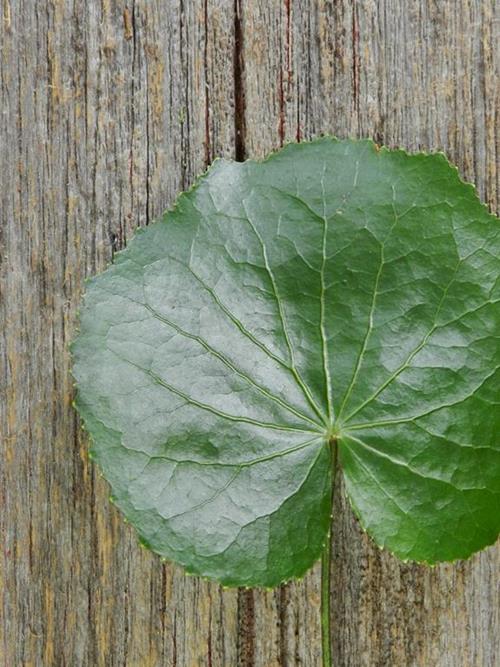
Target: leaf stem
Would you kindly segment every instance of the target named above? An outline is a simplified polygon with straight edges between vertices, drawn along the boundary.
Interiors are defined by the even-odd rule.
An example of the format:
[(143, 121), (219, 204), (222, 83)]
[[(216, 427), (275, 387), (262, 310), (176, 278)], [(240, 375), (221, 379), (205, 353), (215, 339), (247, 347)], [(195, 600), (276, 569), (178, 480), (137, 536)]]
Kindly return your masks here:
[(321, 557), (321, 625), (322, 647), (322, 663), (323, 667), (331, 667), (331, 646), (330, 623), (330, 576), (331, 554), (331, 534), (329, 530), (327, 541)]
[(331, 606), (330, 602), (331, 586), (331, 566), (332, 544), (333, 503), (337, 465), (337, 437), (332, 437), (329, 442), (331, 453), (332, 468), (331, 472), (332, 480), (331, 503), (331, 509), (332, 515), (326, 541), (321, 558), (321, 626), (322, 648), (322, 667), (332, 667), (331, 630)]

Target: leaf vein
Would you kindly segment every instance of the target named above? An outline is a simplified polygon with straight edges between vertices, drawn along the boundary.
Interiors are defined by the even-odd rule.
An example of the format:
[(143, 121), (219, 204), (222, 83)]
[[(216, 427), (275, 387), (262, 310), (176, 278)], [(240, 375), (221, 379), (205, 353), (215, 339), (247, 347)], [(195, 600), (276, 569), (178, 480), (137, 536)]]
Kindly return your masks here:
[(301, 419), (309, 422), (319, 429), (320, 425), (310, 418), (294, 408), (289, 404), (273, 394), (260, 385), (249, 376), (239, 369), (224, 355), (216, 350), (206, 341), (201, 337), (186, 331), (159, 313), (146, 303), (145, 307), (160, 321), (169, 326), (181, 335), (198, 343), (211, 354), (217, 358), (231, 370), (250, 384), (268, 398), (274, 401)]
[(264, 422), (247, 417), (231, 415), (200, 401), (193, 398), (178, 388), (168, 383), (159, 376), (149, 369), (144, 368), (132, 361), (121, 356), (114, 350), (107, 346), (107, 350), (116, 356), (122, 361), (131, 365), (149, 376), (159, 385), (182, 398), (189, 404), (211, 413), (218, 417), (231, 421), (245, 423), (262, 428), (267, 428), (275, 430), (305, 433), (311, 433), (311, 429), (301, 429), (290, 426), (275, 424), (271, 422)]
[(393, 372), (385, 382), (381, 385), (363, 402), (352, 412), (346, 417), (345, 422), (349, 421), (364, 408), (376, 398), (390, 384), (405, 370), (408, 368), (412, 360), (425, 345), (438, 326), (436, 321), (438, 317), (449, 290), (455, 279), (459, 267), (466, 258), (463, 258), (458, 261), (451, 278), (444, 290), (437, 307), (433, 318), (434, 322), (429, 330), (423, 337), (419, 344), (416, 347), (407, 357), (403, 363)]
[(271, 269), (268, 258), (266, 246), (261, 236), (256, 227), (252, 222), (247, 211), (247, 221), (252, 229), (260, 244), (265, 267), (269, 277), (272, 286), (284, 336), (290, 354), (291, 370), (297, 382), (311, 406), (319, 417), (326, 423), (326, 419), (321, 410), (314, 400), (310, 391), (299, 373), (296, 365), (294, 351), (286, 324), (286, 320), (281, 299), (279, 293), (274, 275)]

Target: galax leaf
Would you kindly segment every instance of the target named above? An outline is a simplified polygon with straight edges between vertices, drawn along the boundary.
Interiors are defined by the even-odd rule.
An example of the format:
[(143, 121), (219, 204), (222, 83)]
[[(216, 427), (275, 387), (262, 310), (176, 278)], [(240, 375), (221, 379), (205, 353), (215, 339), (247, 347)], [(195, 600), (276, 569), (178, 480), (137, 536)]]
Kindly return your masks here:
[(288, 146), (263, 162), (237, 163), (218, 160), (159, 222), (140, 232), (110, 268), (89, 282), (74, 354), (74, 373), (78, 387), (78, 407), (92, 438), (94, 456), (112, 487), (113, 498), (148, 547), (192, 572), (232, 585), (272, 585), (303, 574), (319, 556), (328, 531), (331, 509), (332, 449), (337, 448), (339, 465), (353, 507), (362, 524), (378, 544), (405, 559), (432, 562), (463, 558), (494, 542), (500, 530), (500, 226), (442, 154), (410, 154), (378, 148), (373, 142), (324, 139)]

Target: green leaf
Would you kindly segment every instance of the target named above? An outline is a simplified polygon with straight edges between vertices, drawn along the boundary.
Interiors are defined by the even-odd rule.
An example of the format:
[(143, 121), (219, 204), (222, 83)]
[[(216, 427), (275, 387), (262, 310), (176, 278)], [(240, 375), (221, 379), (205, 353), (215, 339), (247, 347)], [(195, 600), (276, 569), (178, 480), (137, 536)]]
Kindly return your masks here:
[(339, 464), (353, 509), (376, 542), (404, 559), (432, 562), (463, 558), (494, 542), (500, 530), (500, 306), (500, 237), (498, 224), (442, 154), (426, 155), (380, 149), (370, 141), (338, 141), (328, 138), (288, 146), (263, 162), (236, 163), (220, 160), (155, 224), (138, 234), (110, 268), (88, 284), (79, 337), (74, 346), (74, 373), (78, 386), (77, 406), (93, 439), (93, 454), (112, 487), (114, 500), (148, 547), (192, 572), (232, 585), (272, 585), (303, 574), (319, 556), (328, 531), (331, 511), (332, 448), (338, 447)]

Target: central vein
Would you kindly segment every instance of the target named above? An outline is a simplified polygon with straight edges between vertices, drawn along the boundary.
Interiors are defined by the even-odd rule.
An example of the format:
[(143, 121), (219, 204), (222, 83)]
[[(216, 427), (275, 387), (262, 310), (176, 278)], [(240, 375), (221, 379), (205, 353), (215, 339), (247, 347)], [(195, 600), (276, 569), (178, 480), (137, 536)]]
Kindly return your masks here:
[(328, 225), (325, 208), (324, 177), (324, 173), (321, 181), (323, 192), (323, 214), (322, 218), (323, 224), (322, 253), (322, 260), (320, 276), (321, 287), (320, 296), (320, 329), (322, 344), (322, 350), (324, 373), (325, 377), (328, 418), (331, 425), (333, 422), (334, 414), (330, 372), (328, 360), (328, 349), (325, 325), (325, 293), (326, 289), (325, 282), (325, 276), (326, 254)]

